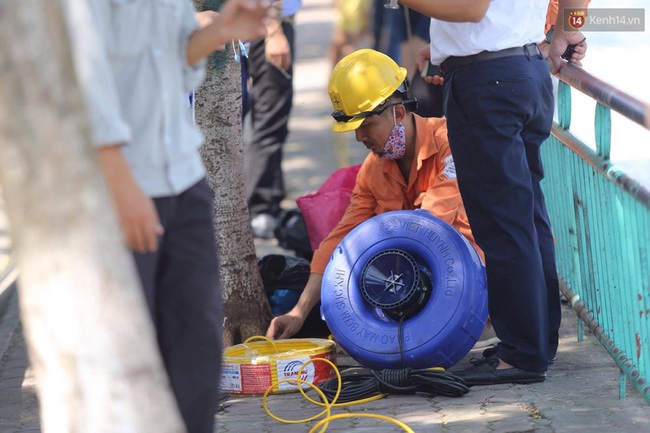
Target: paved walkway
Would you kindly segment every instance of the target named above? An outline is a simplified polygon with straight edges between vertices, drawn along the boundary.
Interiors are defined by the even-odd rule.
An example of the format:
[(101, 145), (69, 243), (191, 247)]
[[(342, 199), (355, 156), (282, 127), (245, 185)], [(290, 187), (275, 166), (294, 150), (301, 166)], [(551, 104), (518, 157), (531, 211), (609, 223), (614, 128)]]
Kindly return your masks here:
[[(392, 395), (377, 401), (347, 408), (333, 409), (332, 414), (355, 412), (382, 414), (399, 420), (418, 433), (522, 433), (526, 432), (547, 433), (595, 432), (628, 433), (650, 431), (650, 408), (632, 387), (625, 400), (618, 400), (618, 371), (613, 361), (595, 339), (587, 335), (582, 343), (576, 342), (577, 321), (571, 309), (565, 306), (558, 361), (550, 368), (546, 382), (530, 385), (500, 385), (472, 388), (468, 394), (460, 398)], [(259, 396), (233, 396), (224, 411), (217, 415), (218, 432), (237, 433), (243, 432), (278, 433), (307, 432), (315, 423), (290, 425), (277, 422), (264, 412)], [(317, 414), (321, 410), (302, 398), (298, 393), (269, 396), (269, 405), (276, 416), (288, 419), (298, 419)], [(399, 432), (403, 430), (386, 421), (353, 418), (333, 421), (327, 429), (328, 433), (370, 433)], [(481, 349), (475, 349), (458, 365), (469, 364), (469, 357), (480, 357)], [(349, 364), (345, 358), (338, 364)]]
[[(345, 409), (333, 409), (334, 414), (352, 412), (375, 413), (393, 417), (407, 424), (416, 432), (460, 432), (464, 433), (551, 432), (650, 432), (650, 405), (646, 404), (633, 387), (629, 386), (625, 400), (618, 399), (619, 372), (614, 362), (596, 340), (585, 329), (585, 341), (577, 343), (577, 321), (572, 310), (565, 306), (560, 346), (557, 363), (550, 368), (547, 382), (531, 385), (504, 385), (472, 388), (468, 394), (460, 398), (414, 396), (389, 396), (378, 401)], [(330, 69), (326, 54), (334, 16), (330, 0), (303, 0), (304, 6), (297, 19), (297, 60), (295, 72), (295, 106), (290, 124), (291, 132), (285, 151), (285, 172), (289, 195), (284, 207), (293, 207), (295, 198), (315, 189), (339, 166), (361, 162), (366, 154), (365, 147), (354, 142), (353, 134), (344, 135), (331, 133), (329, 113), (331, 109), (325, 89)], [(2, 289), (9, 279), (0, 280), (0, 297), (7, 310), (0, 317), (0, 433), (39, 433), (38, 409), (18, 318), (15, 291)], [(263, 411), (260, 397), (233, 396), (226, 404), (226, 409), (217, 416), (217, 431), (232, 433), (276, 433), (307, 432), (314, 423), (289, 425), (275, 421)], [(297, 394), (271, 396), (270, 405), (277, 415), (292, 419), (302, 418), (318, 413), (316, 409)], [(328, 432), (380, 433), (403, 431), (388, 422), (362, 418), (336, 421), (330, 424)], [(10, 268), (8, 233), (0, 200), (0, 277)], [(259, 257), (274, 252), (285, 253), (272, 241), (258, 241), (256, 245)], [(475, 349), (459, 364), (467, 364), (470, 357), (480, 355), (480, 349)], [(350, 358), (339, 359), (339, 364), (350, 364)]]

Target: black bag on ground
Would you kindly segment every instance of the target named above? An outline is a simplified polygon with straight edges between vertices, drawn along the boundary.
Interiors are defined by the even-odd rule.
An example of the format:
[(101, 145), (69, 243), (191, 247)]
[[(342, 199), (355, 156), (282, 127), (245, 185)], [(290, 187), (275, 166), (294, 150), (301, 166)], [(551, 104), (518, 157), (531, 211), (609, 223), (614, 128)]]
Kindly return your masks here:
[[(269, 300), (273, 314), (278, 315), (284, 314), (292, 309), (298, 300), (307, 282), (310, 272), (310, 262), (304, 258), (275, 254), (271, 254), (257, 260), (265, 291)], [(320, 318), (320, 300), (309, 314), (302, 328), (294, 337), (299, 338), (326, 338), (330, 332), (325, 322)]]
[(300, 209), (296, 208), (291, 210), (283, 211), (283, 213), (278, 219), (279, 223), (273, 233), (278, 241), (279, 246), (287, 250), (294, 251), (297, 257), (303, 258), (310, 261), (313, 255), (308, 233), (304, 219)]

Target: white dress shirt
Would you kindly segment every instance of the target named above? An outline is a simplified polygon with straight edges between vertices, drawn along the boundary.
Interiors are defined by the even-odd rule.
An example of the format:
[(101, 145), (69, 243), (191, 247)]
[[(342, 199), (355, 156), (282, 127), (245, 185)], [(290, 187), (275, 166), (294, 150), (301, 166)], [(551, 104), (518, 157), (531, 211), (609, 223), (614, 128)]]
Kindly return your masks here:
[(439, 65), (449, 56), (464, 56), (471, 55), (484, 51), (496, 51), (542, 41), (545, 37), (543, 32), (548, 4), (548, 0), (492, 0), (485, 16), (480, 22), (476, 23), (465, 22), (461, 23), (454, 23), (431, 19), (430, 30), (431, 43), (430, 47), (432, 64)]
[(198, 151), (203, 139), (198, 127), (192, 123), (191, 111), (187, 108), (187, 94), (201, 83), (204, 76), (204, 61), (193, 67), (187, 64), (186, 46), (189, 37), (198, 27), (192, 2), (185, 0), (76, 0), (65, 2), (77, 75), (86, 100), (92, 128), (92, 139), (95, 146), (122, 144), (123, 152), (139, 185), (151, 197), (175, 196), (196, 183), (206, 174)]

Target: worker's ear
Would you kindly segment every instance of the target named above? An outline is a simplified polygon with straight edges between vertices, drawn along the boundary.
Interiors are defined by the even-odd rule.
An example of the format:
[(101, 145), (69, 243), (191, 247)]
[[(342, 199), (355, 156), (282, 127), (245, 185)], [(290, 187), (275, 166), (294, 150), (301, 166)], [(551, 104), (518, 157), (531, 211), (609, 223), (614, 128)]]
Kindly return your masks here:
[(394, 106), (395, 110), (395, 117), (397, 124), (401, 124), (403, 121), (406, 115), (406, 108), (403, 104), (399, 104), (399, 105)]

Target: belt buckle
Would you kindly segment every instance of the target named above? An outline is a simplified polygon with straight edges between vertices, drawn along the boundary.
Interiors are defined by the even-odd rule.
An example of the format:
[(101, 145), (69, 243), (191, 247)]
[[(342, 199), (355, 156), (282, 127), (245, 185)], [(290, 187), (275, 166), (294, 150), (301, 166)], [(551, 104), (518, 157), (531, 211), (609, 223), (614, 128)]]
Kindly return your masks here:
[[(530, 43), (532, 44), (527, 44), (523, 46), (524, 55), (529, 59), (532, 57), (537, 56), (543, 56), (539, 47), (536, 43)], [(534, 52), (531, 52), (531, 48), (535, 47)]]
[(447, 72), (445, 65), (446, 63), (448, 64), (449, 57), (442, 62), (441, 63), (438, 68), (442, 77), (444, 77)]

